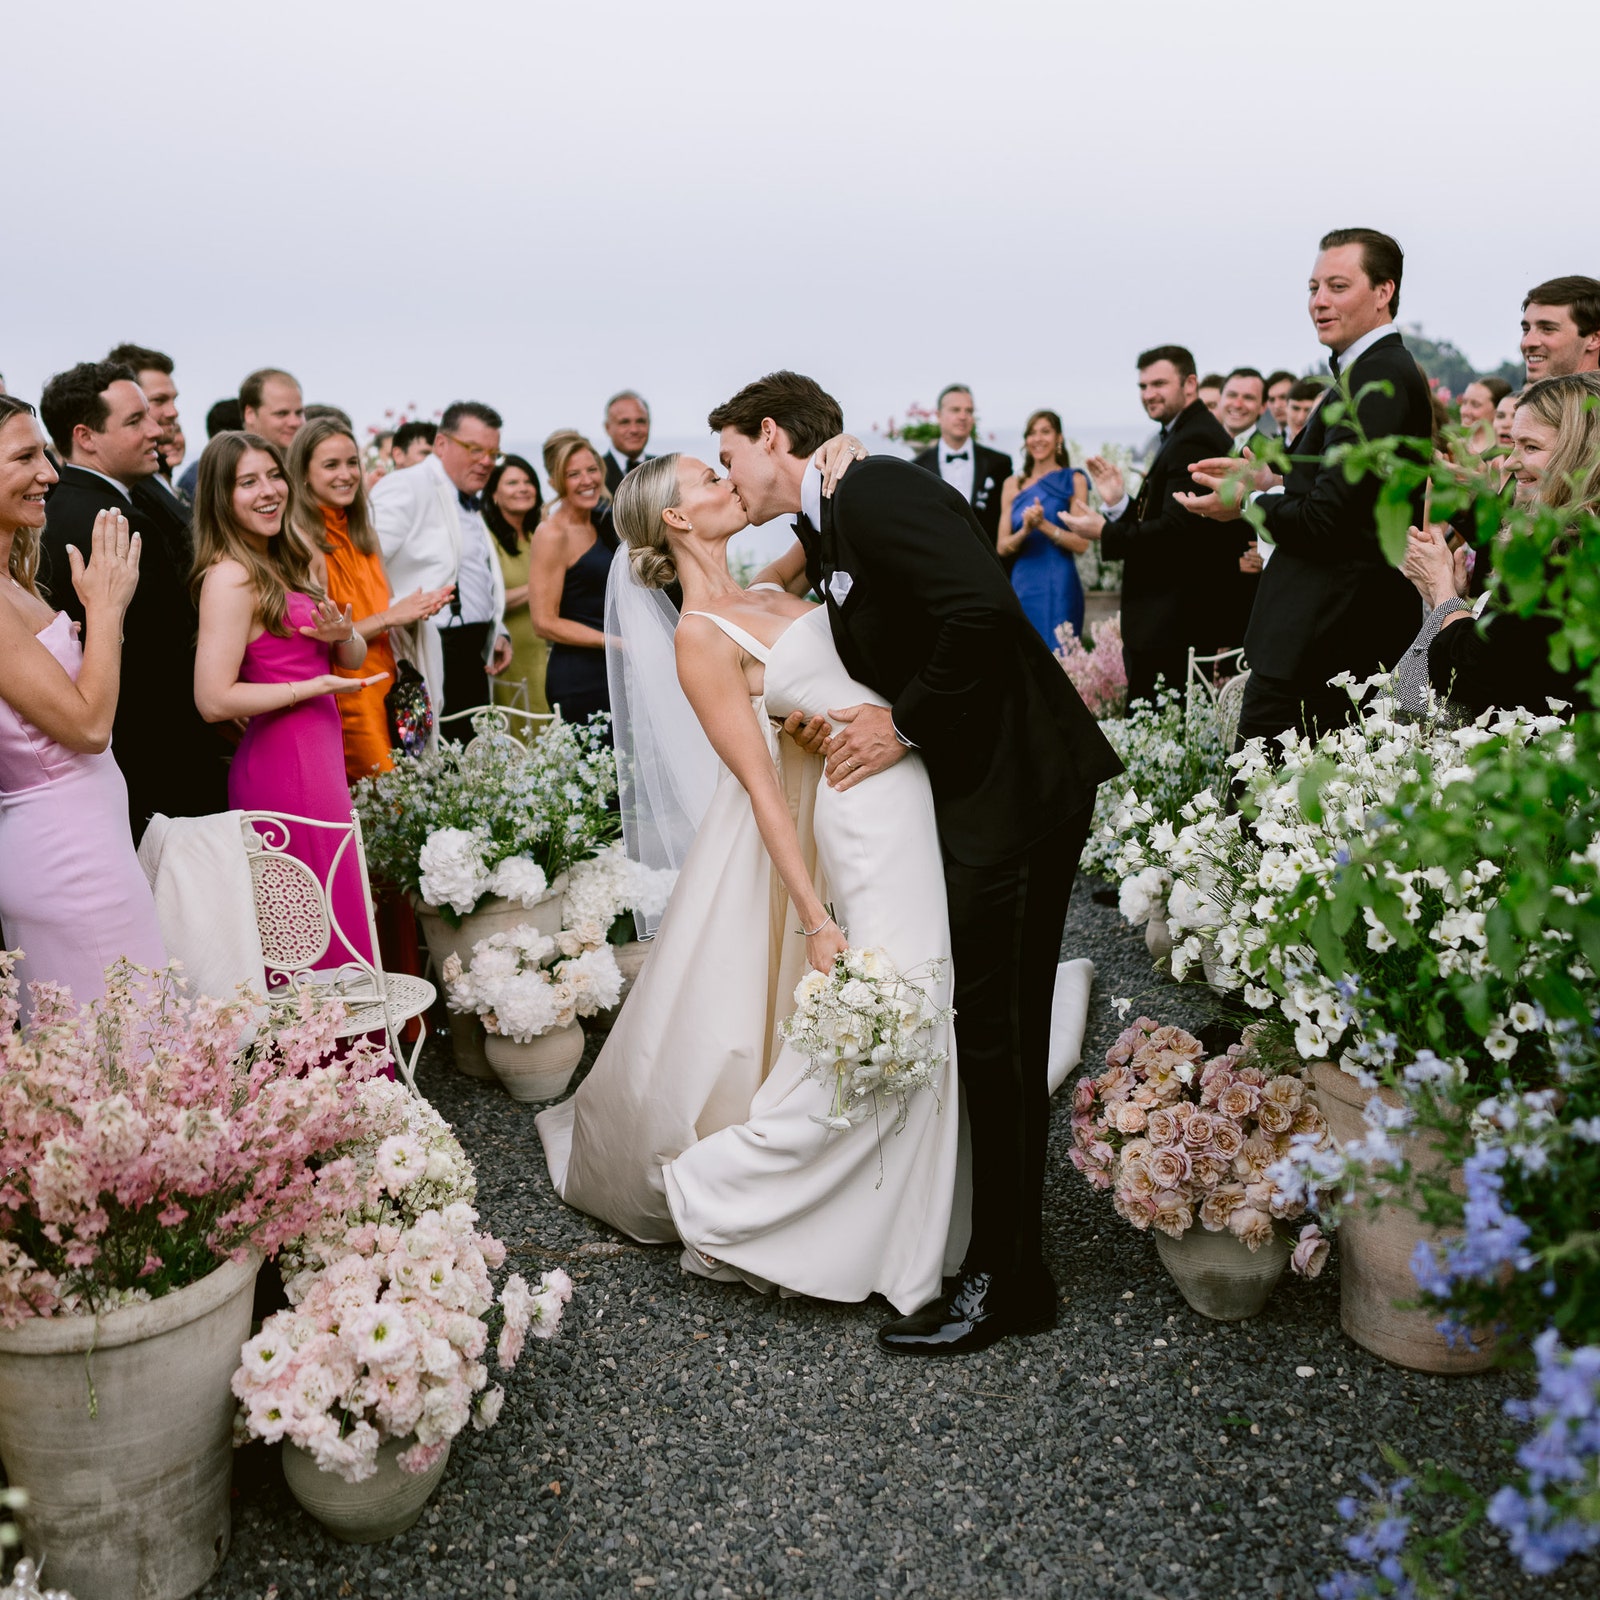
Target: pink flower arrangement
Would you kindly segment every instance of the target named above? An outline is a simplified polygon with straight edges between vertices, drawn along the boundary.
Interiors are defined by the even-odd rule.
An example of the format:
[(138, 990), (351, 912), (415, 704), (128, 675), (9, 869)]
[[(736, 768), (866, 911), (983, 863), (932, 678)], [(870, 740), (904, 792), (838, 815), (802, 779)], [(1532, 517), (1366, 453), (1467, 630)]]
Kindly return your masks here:
[(1088, 709), (1099, 719), (1121, 716), (1125, 710), (1127, 686), (1120, 629), (1120, 613), (1098, 622), (1094, 627), (1092, 648), (1087, 648), (1069, 623), (1064, 623), (1057, 630), (1058, 647), (1056, 655)]
[(0, 1328), (34, 1317), (76, 1314), (159, 1297), (206, 1277), (224, 1258), (273, 1253), (283, 1242), (316, 1226), (329, 1206), (339, 1203), (316, 1163), (365, 1128), (358, 1086), (388, 1063), (387, 1053), (363, 1040), (340, 1047), (334, 1035), (344, 1008), (306, 996), (265, 1009), (257, 1002), (186, 998), (173, 970), (153, 973), (120, 962), (108, 970), (105, 997), (80, 1008), (65, 988), (35, 984), (32, 1022), (21, 1031), (12, 957), (0, 954)]
[[(1097, 1078), (1079, 1078), (1073, 1103), (1073, 1163), (1094, 1187), (1111, 1190), (1115, 1211), (1141, 1231), (1152, 1227), (1177, 1239), (1198, 1220), (1210, 1232), (1229, 1231), (1254, 1252), (1306, 1206), (1282, 1193), (1269, 1172), (1298, 1136), (1301, 1148), (1326, 1149), (1332, 1138), (1312, 1093), (1298, 1076), (1266, 1072), (1242, 1044), (1206, 1062), (1202, 1043), (1185, 1031), (1142, 1016), (1121, 1034), (1106, 1056), (1107, 1070)], [(1289, 1263), (1306, 1278), (1319, 1274), (1331, 1247), (1314, 1222), (1301, 1228)]]
[[(469, 1420), (479, 1431), (494, 1425), (504, 1402), (503, 1388), (487, 1389), (488, 1317), (496, 1303), (490, 1273), (504, 1263), (504, 1245), (476, 1228), (477, 1214), (469, 1204), (458, 1202), (422, 1213), (409, 1227), (367, 1224), (352, 1232), (350, 1251), (324, 1267), (306, 1269), (285, 1284), (292, 1309), (275, 1313), (243, 1347), (232, 1387), (241, 1404), (240, 1432), (270, 1442), (286, 1438), (312, 1455), (320, 1467), (355, 1483), (375, 1474), (379, 1446), (388, 1439), (414, 1439), (397, 1459), (402, 1470), (420, 1474), (435, 1466)], [(546, 1274), (535, 1291), (513, 1273), (497, 1298), (502, 1320), (496, 1353), (501, 1371), (513, 1369), (529, 1335), (543, 1339), (554, 1335), (573, 1290), (570, 1278), (559, 1270)], [(398, 1196), (412, 1180), (404, 1170), (384, 1182)]]

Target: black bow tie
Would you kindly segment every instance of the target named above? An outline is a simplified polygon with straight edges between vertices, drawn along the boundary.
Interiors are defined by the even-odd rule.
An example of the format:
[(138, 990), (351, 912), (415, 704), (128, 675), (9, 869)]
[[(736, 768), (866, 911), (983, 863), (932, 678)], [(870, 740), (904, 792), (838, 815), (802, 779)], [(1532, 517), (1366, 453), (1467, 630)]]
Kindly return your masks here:
[(817, 542), (817, 529), (804, 512), (799, 512), (796, 518), (796, 533), (802, 544), (809, 548)]
[(474, 513), (481, 513), (482, 507), (482, 499), (481, 495), (470, 494), (464, 491), (458, 490), (458, 501), (462, 509)]
[(947, 463), (959, 460), (965, 461), (969, 459), (969, 453), (965, 450), (958, 452), (945, 454), (945, 460)]
[(1332, 374), (1336, 379), (1339, 375), (1341, 370), (1341, 357), (1335, 354), (1331, 354), (1329, 359), (1329, 363)]

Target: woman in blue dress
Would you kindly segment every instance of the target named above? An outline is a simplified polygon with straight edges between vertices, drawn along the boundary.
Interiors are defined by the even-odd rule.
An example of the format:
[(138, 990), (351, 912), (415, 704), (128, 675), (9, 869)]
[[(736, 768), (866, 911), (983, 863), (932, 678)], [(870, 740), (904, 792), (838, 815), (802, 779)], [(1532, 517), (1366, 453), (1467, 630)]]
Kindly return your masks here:
[(1087, 510), (1089, 483), (1086, 473), (1071, 466), (1058, 413), (1043, 409), (1033, 412), (1024, 431), (1024, 469), (1007, 480), (1002, 492), (998, 552), (1011, 568), (1012, 585), (1030, 621), (1050, 648), (1057, 648), (1057, 629), (1065, 622), (1081, 635), (1086, 603), (1074, 556), (1088, 548), (1088, 541), (1070, 532), (1058, 519), (1058, 512)]

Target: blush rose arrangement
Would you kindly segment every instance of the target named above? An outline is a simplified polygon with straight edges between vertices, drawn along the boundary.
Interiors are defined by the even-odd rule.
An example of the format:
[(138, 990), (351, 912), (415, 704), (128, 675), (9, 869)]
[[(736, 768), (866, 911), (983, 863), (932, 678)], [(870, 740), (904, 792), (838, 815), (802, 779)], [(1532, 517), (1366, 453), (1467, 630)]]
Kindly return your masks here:
[(1326, 1148), (1332, 1139), (1312, 1092), (1297, 1075), (1268, 1071), (1243, 1044), (1207, 1061), (1202, 1043), (1183, 1029), (1140, 1017), (1123, 1032), (1107, 1053), (1105, 1073), (1078, 1080), (1073, 1107), (1073, 1163), (1096, 1189), (1110, 1189), (1116, 1212), (1141, 1231), (1155, 1229), (1176, 1240), (1198, 1221), (1208, 1232), (1228, 1232), (1255, 1252), (1278, 1231), (1292, 1237), (1291, 1268), (1304, 1277), (1318, 1276), (1331, 1247), (1315, 1222), (1304, 1224), (1296, 1238), (1289, 1224), (1307, 1210), (1305, 1194), (1280, 1189), (1271, 1171), (1296, 1142), (1297, 1148)]

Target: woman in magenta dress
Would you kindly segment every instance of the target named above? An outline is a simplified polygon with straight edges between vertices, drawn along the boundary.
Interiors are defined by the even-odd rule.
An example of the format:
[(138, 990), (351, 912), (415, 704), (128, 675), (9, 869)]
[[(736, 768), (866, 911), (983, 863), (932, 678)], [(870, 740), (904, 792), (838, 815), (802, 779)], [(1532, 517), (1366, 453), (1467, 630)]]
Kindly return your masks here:
[[(253, 433), (226, 432), (211, 440), (201, 458), (194, 519), (199, 626), (195, 673), (195, 703), (207, 721), (248, 720), (229, 772), (229, 803), (236, 810), (260, 809), (346, 824), (351, 816), (340, 715), (333, 697), (387, 681), (387, 674), (341, 677), (331, 667), (359, 668), (367, 647), (348, 611), (331, 603), (311, 576), (311, 555), (289, 514), (293, 489), (276, 447)], [(347, 854), (333, 885), (332, 907), (349, 943), (333, 938), (319, 967), (338, 966), (355, 954), (369, 963), (373, 958), (357, 862)], [(339, 839), (304, 828), (292, 831), (289, 849), (325, 881)]]
[(23, 1018), (32, 1012), (29, 982), (64, 984), (81, 1004), (104, 994), (104, 969), (121, 957), (150, 968), (166, 962), (151, 892), (133, 851), (125, 782), (109, 747), (120, 682), (122, 618), (138, 581), (140, 542), (121, 513), (103, 510), (96, 518), (87, 568), (72, 550), (71, 581), (85, 609), (87, 639), (79, 641), (76, 625), (42, 599), (35, 583), (46, 491), (58, 480), (31, 405), (0, 395), (0, 781), (0, 917), (7, 947), (23, 951), (17, 965)]

